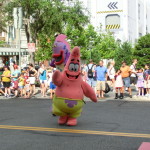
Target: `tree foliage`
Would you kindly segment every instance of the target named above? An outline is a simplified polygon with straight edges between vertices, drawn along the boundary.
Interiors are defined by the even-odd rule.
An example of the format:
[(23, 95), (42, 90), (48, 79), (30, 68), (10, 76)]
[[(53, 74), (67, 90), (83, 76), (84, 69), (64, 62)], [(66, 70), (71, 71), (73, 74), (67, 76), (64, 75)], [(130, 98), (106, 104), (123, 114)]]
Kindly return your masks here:
[[(12, 17), (14, 7), (22, 7), (23, 9), (23, 16), (24, 26), (28, 43), (31, 42), (37, 43), (38, 40), (38, 45), (35, 45), (39, 48), (36, 54), (36, 60), (38, 60), (49, 59), (52, 52), (52, 45), (53, 44), (46, 43), (49, 38), (51, 42), (52, 43), (54, 42), (54, 38), (53, 38), (56, 33), (63, 33), (66, 28), (67, 24), (71, 26), (75, 29), (82, 30), (83, 26), (88, 23), (89, 19), (88, 18), (83, 12), (85, 10), (82, 5), (79, 1), (75, 2), (73, 7), (71, 6), (67, 6), (62, 2), (59, 0), (11, 0), (11, 2), (9, 2), (5, 8), (5, 13), (8, 14), (7, 17), (7, 21), (9, 22), (13, 22), (13, 15)], [(43, 56), (43, 52), (44, 50), (44, 54)]]
[(71, 43), (70, 41), (72, 47), (77, 46), (79, 46), (81, 49), (81, 58), (84, 59), (88, 60), (91, 58), (96, 63), (98, 63), (100, 59), (107, 59), (107, 58), (111, 59), (114, 57), (115, 51), (117, 47), (117, 43), (115, 41), (114, 37), (109, 33), (102, 33), (100, 30), (100, 28), (97, 32), (95, 29), (92, 25), (88, 25), (87, 27), (82, 29), (82, 30), (71, 28), (73, 27), (69, 26), (66, 28), (66, 32), (65, 32), (68, 37), (71, 41)]
[(65, 5), (61, 1), (57, 0), (54, 1), (50, 0), (12, 0), (12, 1), (8, 3), (5, 10), (8, 15), (8, 20), (12, 20), (13, 18), (12, 13), (13, 15), (13, 8), (16, 7), (22, 7), (23, 9), (23, 17), (27, 39), (28, 43), (30, 41), (36, 42), (37, 38), (38, 38), (38, 34), (42, 33), (49, 37), (53, 35), (53, 37), (56, 32), (62, 33), (66, 25), (69, 24), (74, 27), (76, 28), (80, 28), (88, 22), (88, 18), (85, 14), (84, 16), (83, 10), (84, 10), (81, 4), (77, 1), (74, 5), (74, 7), (70, 7)]
[(150, 34), (146, 34), (148, 35), (143, 36), (140, 38), (139, 39), (135, 47), (134, 53), (134, 57), (138, 59), (138, 67), (143, 67), (145, 64), (150, 63)]
[(0, 32), (4, 32), (2, 31), (6, 32), (6, 27), (5, 14), (3, 13), (4, 11), (5, 0), (0, 0)]
[(115, 65), (116, 69), (119, 69), (121, 65), (122, 60), (123, 61), (126, 61), (127, 65), (130, 65), (132, 63), (133, 55), (133, 50), (132, 45), (128, 42), (127, 41), (121, 44), (118, 44), (118, 48), (116, 49), (115, 54), (114, 61), (115, 59)]
[(35, 52), (35, 60), (38, 61), (42, 61), (49, 60), (51, 58), (52, 54), (52, 50), (51, 50), (53, 46), (53, 42), (51, 41), (54, 41), (54, 37), (49, 37), (45, 36), (45, 34), (42, 35), (41, 33), (38, 38), (39, 39), (38, 43), (39, 41), (38, 47), (38, 51)]

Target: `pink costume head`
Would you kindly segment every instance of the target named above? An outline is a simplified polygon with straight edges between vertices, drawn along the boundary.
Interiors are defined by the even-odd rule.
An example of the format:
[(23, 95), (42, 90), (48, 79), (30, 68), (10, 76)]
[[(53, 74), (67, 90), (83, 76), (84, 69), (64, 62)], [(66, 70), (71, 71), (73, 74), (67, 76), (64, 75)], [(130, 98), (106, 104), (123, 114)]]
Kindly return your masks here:
[(70, 46), (68, 42), (66, 41), (67, 37), (66, 35), (62, 34), (61, 34), (57, 36), (55, 40), (56, 41), (61, 42), (65, 44), (66, 44), (66, 46), (69, 52), (70, 50)]
[(64, 68), (64, 67), (66, 64), (70, 54), (70, 46), (66, 39), (67, 37), (66, 35), (62, 34), (61, 34), (57, 36), (54, 43), (52, 58), (53, 58), (51, 62), (50, 66), (55, 67), (59, 70), (61, 70), (61, 72)]
[(64, 69), (64, 72), (68, 79), (73, 80), (79, 79), (78, 78), (80, 74), (80, 51), (79, 47), (74, 47), (74, 48), (71, 53), (66, 65)]

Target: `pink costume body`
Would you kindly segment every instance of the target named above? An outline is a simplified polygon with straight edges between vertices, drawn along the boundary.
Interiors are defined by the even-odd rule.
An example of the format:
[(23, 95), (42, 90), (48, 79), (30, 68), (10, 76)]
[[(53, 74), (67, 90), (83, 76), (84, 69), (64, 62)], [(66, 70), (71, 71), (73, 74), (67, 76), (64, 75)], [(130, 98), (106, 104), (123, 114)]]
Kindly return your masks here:
[[(84, 94), (87, 98), (88, 96), (92, 101), (97, 102), (97, 98), (95, 93), (93, 89), (85, 82), (82, 79), (80, 68), (80, 49), (77, 47), (75, 47), (72, 52), (68, 60), (63, 72), (58, 71), (58, 70), (54, 73), (53, 78), (53, 83), (57, 86), (56, 90), (56, 94), (53, 100), (53, 108), (52, 112), (56, 115), (61, 116), (59, 120), (59, 124), (63, 124), (66, 123), (69, 125), (76, 125), (77, 123), (76, 118), (79, 117), (82, 111), (83, 102)], [(61, 120), (65, 119), (64, 120), (64, 121)]]

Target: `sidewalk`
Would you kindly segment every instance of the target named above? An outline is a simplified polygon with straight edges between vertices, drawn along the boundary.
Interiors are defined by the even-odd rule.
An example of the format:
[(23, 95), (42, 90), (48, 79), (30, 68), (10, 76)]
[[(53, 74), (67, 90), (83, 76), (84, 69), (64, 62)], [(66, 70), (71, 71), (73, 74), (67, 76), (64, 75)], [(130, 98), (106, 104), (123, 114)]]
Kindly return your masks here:
[[(123, 100), (128, 101), (150, 101), (150, 97), (142, 96), (137, 96), (137, 92), (138, 93), (133, 85), (132, 87), (131, 85), (132, 93), (132, 98), (130, 98), (128, 92), (126, 91), (125, 90), (124, 97), (123, 99), (114, 99), (115, 97), (115, 92), (111, 91), (109, 93), (105, 94), (105, 98), (101, 99), (98, 100), (101, 101), (105, 101), (112, 100), (117, 101), (118, 100), (125, 101)], [(85, 101), (92, 101), (88, 98), (85, 98)]]
[[(110, 93), (105, 94), (105, 98), (97, 100), (100, 101), (106, 101), (113, 100), (115, 101), (120, 100), (125, 101), (123, 100), (128, 101), (150, 101), (150, 97), (145, 97), (147, 96), (141, 97), (143, 96), (137, 96), (137, 92), (134, 87), (130, 87), (132, 88), (132, 96), (134, 97), (130, 98), (127, 91), (126, 91), (124, 95), (124, 99), (114, 99), (115, 95), (116, 94), (112, 91), (108, 92)], [(42, 97), (41, 93), (40, 92), (40, 88), (36, 88), (36, 94), (30, 99), (50, 99), (50, 95), (47, 91), (47, 95), (46, 97)], [(14, 99), (12, 98), (7, 98), (3, 96), (0, 96), (0, 99)], [(91, 101), (89, 98), (85, 97), (84, 100), (87, 101)], [(20, 100), (20, 97), (19, 98)]]

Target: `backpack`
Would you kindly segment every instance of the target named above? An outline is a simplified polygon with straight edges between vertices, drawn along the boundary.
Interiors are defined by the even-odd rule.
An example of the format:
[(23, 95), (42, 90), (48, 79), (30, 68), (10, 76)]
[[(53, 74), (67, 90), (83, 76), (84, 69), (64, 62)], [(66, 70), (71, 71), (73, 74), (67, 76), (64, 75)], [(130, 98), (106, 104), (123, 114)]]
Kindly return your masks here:
[(103, 92), (107, 93), (111, 90), (107, 82), (105, 84), (105, 91)]
[(92, 66), (89, 70), (89, 65), (88, 68), (88, 78), (93, 78), (93, 74), (92, 69), (94, 65), (92, 65)]

